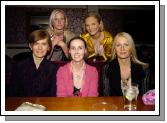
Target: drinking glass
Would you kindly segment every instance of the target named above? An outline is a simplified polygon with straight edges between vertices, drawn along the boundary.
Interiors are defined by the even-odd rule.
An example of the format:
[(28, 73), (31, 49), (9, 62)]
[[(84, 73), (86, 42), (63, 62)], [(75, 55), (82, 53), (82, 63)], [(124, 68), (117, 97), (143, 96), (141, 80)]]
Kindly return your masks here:
[(129, 87), (125, 88), (123, 91), (124, 106), (124, 110), (130, 111), (134, 111), (137, 110), (137, 98), (139, 93), (138, 84), (134, 83), (131, 83)]

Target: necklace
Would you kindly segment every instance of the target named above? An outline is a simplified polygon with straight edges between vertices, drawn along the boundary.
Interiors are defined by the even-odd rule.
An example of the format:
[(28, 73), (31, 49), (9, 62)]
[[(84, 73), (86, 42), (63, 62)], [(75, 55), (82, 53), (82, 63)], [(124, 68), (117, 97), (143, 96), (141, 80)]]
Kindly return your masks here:
[(83, 81), (85, 70), (85, 61), (82, 66), (79, 70), (76, 71), (74, 68), (75, 68), (73, 63), (71, 61), (71, 67), (73, 82), (75, 87), (79, 89), (80, 88), (82, 87)]

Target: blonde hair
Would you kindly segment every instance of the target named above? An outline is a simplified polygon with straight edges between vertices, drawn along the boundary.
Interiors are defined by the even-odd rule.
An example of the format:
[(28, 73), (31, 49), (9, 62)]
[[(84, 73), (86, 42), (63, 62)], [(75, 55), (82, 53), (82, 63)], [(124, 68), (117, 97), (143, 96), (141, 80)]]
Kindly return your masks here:
[[(85, 20), (89, 17), (93, 17), (97, 19), (97, 20), (100, 25), (100, 31), (103, 31), (104, 29), (104, 25), (101, 17), (98, 13), (94, 11), (90, 11), (90, 13), (89, 11), (85, 18)], [(83, 30), (85, 32), (87, 32), (86, 27), (86, 25), (84, 21)]]
[(123, 38), (127, 39), (128, 42), (130, 46), (131, 50), (131, 59), (134, 63), (139, 64), (143, 66), (143, 68), (147, 68), (149, 65), (146, 63), (140, 61), (137, 57), (137, 55), (134, 41), (132, 37), (129, 33), (123, 32), (119, 32), (121, 33), (117, 33), (117, 34), (114, 38), (112, 46), (112, 57), (111, 58), (112, 60), (116, 58), (116, 54), (115, 49), (116, 42), (119, 37), (125, 37)]
[(65, 22), (65, 26), (64, 29), (67, 29), (68, 24), (68, 20), (66, 15), (64, 11), (60, 9), (54, 9), (51, 14), (49, 20), (49, 26), (50, 30), (54, 31), (52, 30), (54, 30), (53, 23), (54, 18), (55, 19), (56, 14), (61, 13), (64, 15)]

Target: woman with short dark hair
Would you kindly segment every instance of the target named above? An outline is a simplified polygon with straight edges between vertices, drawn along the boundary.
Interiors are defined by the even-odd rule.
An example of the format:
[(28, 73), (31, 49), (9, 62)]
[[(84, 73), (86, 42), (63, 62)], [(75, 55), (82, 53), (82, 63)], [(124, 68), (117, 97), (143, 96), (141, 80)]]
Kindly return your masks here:
[(47, 31), (45, 30), (35, 30), (29, 35), (28, 42), (30, 48), (32, 52), (32, 55), (16, 63), (15, 67), (13, 69), (12, 73), (12, 77), (11, 82), (12, 80), (11, 92), (10, 96), (16, 96), (16, 97), (20, 96), (29, 97), (38, 97), (43, 96), (41, 97), (48, 96), (56, 96), (56, 81), (55, 76), (57, 68), (57, 66), (53, 63), (50, 61), (46, 59), (46, 54), (50, 52), (52, 46), (51, 45), (50, 37)]

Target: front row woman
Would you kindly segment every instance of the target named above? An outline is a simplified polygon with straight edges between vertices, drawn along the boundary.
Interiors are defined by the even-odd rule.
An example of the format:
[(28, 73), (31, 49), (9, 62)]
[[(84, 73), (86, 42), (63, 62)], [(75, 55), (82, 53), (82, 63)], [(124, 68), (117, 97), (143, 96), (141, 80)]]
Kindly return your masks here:
[(148, 68), (148, 64), (142, 62), (137, 59), (137, 53), (136, 55), (135, 45), (131, 35), (125, 32), (121, 32), (117, 34), (114, 39), (112, 49), (112, 60), (106, 64), (103, 68), (103, 69), (101, 77), (101, 82), (103, 86), (101, 88), (100, 95), (105, 96), (119, 96), (123, 95), (121, 88), (121, 82), (124, 82), (127, 86), (131, 84), (129, 82), (137, 83), (139, 87), (139, 95), (143, 95), (147, 90), (148, 89), (149, 73)]
[(71, 57), (71, 61), (65, 65), (59, 68), (59, 69), (57, 72), (57, 96), (60, 97), (71, 97), (75, 96), (84, 97), (94, 97), (98, 96), (98, 73), (95, 67), (86, 64), (84, 58), (86, 57), (87, 49), (85, 41), (80, 37), (76, 37), (72, 39), (71, 39), (68, 44), (70, 57)]
[(148, 84), (149, 72), (147, 72), (148, 64), (142, 62), (138, 60), (133, 39), (128, 33), (124, 32), (118, 33), (114, 39), (112, 47), (112, 60), (105, 65), (102, 70), (100, 90), (98, 92), (98, 73), (95, 67), (89, 65), (85, 62), (85, 58), (87, 53), (87, 49), (86, 44), (84, 39), (80, 37), (75, 37), (70, 40), (68, 46), (69, 50), (69, 54), (72, 60), (63, 66), (62, 66), (57, 70), (57, 66), (50, 61), (46, 60), (46, 56), (49, 52), (51, 48), (51, 42), (48, 33), (44, 30), (36, 30), (30, 34), (29, 39), (29, 46), (32, 51), (32, 55), (21, 61), (17, 64), (13, 71), (12, 78), (12, 91), (11, 96), (48, 96), (69, 97), (77, 96), (80, 97), (97, 97), (100, 92), (100, 96), (122, 96), (121, 83), (122, 81), (128, 85), (130, 84), (128, 80), (132, 80), (130, 81), (139, 84), (139, 95), (144, 94), (148, 88)]
[(12, 75), (11, 92), (10, 96), (15, 96), (34, 97), (47, 96), (47, 97), (51, 96), (55, 96), (56, 92), (56, 84), (55, 80), (56, 80), (55, 76), (57, 68), (57, 66), (50, 61), (49, 62), (46, 58), (47, 52), (48, 54), (52, 47), (50, 37), (47, 31), (43, 30), (35, 30), (37, 31), (33, 31), (30, 35), (28, 41), (29, 46), (32, 52), (32, 55), (28, 56), (23, 60), (16, 64), (14, 68), (13, 69)]

